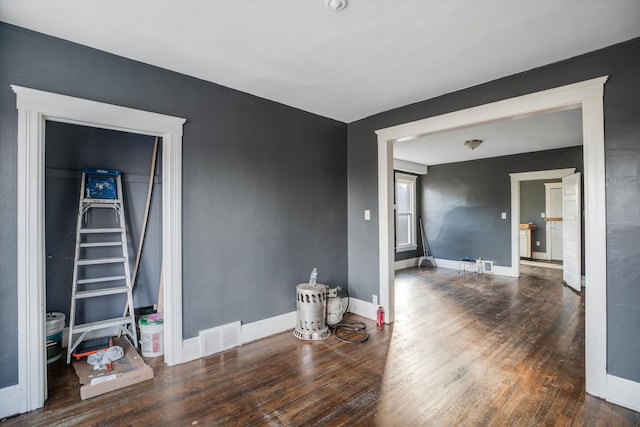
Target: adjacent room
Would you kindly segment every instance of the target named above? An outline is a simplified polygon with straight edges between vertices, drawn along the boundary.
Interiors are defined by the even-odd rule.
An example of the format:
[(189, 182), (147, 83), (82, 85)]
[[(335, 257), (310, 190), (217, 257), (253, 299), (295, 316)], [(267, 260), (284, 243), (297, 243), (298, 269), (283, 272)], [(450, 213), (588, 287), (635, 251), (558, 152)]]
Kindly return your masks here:
[[(459, 263), (480, 260), (493, 271), (511, 274), (503, 269), (511, 263), (512, 228), (509, 219), (511, 212), (519, 211), (518, 242), (519, 260), (522, 264), (562, 269), (563, 252), (562, 213), (562, 177), (583, 172), (582, 127), (580, 108), (513, 119), (439, 133), (393, 144), (395, 190), (400, 192), (399, 182), (413, 186), (408, 194), (413, 200), (403, 205), (396, 199), (396, 233), (403, 233), (400, 242), (396, 236), (395, 268), (405, 268), (418, 264), (426, 250), (439, 261), (437, 265), (476, 271), (475, 265)], [(519, 176), (519, 198), (512, 197), (509, 178), (514, 175)], [(580, 250), (580, 262), (572, 264), (578, 269), (573, 275), (584, 276), (584, 250)], [(581, 221), (578, 245), (583, 249), (584, 223)], [(532, 172), (538, 174), (541, 179), (521, 176)], [(416, 183), (406, 183), (411, 177)]]
[(640, 291), (639, 249), (633, 238), (640, 230), (640, 96), (640, 4), (636, 0), (539, 2), (296, 0), (145, 1), (0, 0), (0, 326), (0, 422), (9, 425), (356, 425), (498, 425), (529, 424), (637, 425), (640, 421)]

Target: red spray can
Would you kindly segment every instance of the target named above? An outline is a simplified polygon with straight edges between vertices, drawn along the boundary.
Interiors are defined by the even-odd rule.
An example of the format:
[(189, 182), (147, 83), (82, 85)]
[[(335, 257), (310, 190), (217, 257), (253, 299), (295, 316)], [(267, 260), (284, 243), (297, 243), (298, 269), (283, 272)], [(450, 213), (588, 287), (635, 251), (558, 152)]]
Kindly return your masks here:
[(384, 324), (384, 311), (382, 307), (380, 305), (377, 311), (377, 325), (378, 327), (382, 327)]

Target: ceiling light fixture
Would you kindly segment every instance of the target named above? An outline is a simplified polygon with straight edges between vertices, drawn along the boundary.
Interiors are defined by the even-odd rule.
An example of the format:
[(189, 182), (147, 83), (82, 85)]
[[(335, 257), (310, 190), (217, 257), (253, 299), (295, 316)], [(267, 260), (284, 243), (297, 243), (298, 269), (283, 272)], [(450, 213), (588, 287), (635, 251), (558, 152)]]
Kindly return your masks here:
[(339, 11), (344, 9), (346, 8), (348, 4), (348, 0), (325, 0), (325, 5), (329, 8), (335, 11)]
[(477, 139), (469, 139), (471, 140), (466, 140), (463, 145), (472, 150), (473, 150), (482, 144), (483, 140)]

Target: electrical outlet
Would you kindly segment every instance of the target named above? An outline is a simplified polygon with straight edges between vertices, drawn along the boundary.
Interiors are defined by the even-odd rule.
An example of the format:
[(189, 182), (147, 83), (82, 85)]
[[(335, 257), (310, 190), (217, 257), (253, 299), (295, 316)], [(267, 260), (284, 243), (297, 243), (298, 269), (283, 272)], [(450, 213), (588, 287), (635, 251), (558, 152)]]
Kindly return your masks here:
[(365, 210), (364, 213), (364, 220), (368, 221), (369, 219), (370, 221), (370, 210)]
[(378, 305), (378, 297), (377, 295), (373, 295), (372, 297), (372, 301), (373, 305)]
[(540, 241), (536, 241), (536, 246), (539, 247), (540, 245)]
[(547, 215), (543, 212), (539, 215), (541, 215), (541, 218), (545, 218), (546, 216)]
[(506, 212), (502, 212), (501, 215), (501, 219), (507, 219), (507, 214)]

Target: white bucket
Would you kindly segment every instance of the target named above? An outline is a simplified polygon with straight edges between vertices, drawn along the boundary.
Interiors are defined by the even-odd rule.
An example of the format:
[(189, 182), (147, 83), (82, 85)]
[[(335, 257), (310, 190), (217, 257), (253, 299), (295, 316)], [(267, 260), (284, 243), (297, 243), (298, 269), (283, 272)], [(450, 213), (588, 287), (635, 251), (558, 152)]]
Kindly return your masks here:
[(51, 363), (54, 362), (60, 358), (62, 354), (62, 337), (65, 324), (65, 314), (57, 312), (46, 313), (46, 341), (47, 363)]
[(140, 330), (142, 355), (148, 357), (153, 357), (162, 356), (164, 353), (163, 319), (161, 314), (144, 315), (140, 318), (139, 323)]

